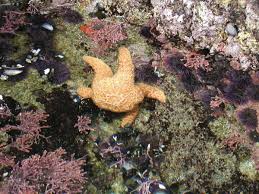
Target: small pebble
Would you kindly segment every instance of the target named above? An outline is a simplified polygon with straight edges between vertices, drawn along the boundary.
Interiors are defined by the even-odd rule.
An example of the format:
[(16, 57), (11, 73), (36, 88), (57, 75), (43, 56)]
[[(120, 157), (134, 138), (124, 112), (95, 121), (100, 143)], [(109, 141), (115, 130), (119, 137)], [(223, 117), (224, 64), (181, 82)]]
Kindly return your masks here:
[(134, 169), (134, 167), (131, 163), (127, 162), (125, 162), (124, 164), (123, 162), (122, 168), (123, 168), (127, 171)]
[(236, 36), (238, 32), (237, 33), (237, 29), (233, 23), (228, 23), (226, 26), (225, 30), (228, 35), (232, 36)]

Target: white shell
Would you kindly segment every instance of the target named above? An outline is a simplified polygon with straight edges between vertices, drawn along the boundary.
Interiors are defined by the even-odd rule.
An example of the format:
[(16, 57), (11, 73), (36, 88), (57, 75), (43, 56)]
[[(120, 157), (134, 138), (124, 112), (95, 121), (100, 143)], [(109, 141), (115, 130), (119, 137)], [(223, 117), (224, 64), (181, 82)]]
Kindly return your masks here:
[(48, 68), (44, 70), (44, 74), (46, 75), (50, 73), (50, 68)]
[(46, 29), (50, 31), (53, 31), (54, 29), (54, 28), (51, 24), (47, 23), (43, 23), (41, 26)]
[(14, 76), (19, 74), (23, 72), (23, 70), (13, 69), (6, 69), (5, 71), (4, 69), (4, 74), (8, 76)]
[(19, 68), (23, 68), (24, 66), (20, 64), (17, 64), (16, 67)]
[(113, 141), (117, 141), (117, 136), (112, 136), (112, 138), (115, 140)]
[(159, 183), (158, 185), (160, 189), (161, 189), (165, 190), (166, 188), (164, 185)]
[(63, 55), (60, 54), (58, 55), (55, 56), (62, 59), (65, 57)]
[(32, 51), (31, 51), (34, 55), (38, 55), (41, 50), (42, 49), (32, 49)]
[(26, 58), (25, 61), (28, 63), (32, 63), (31, 59)]
[(79, 102), (79, 99), (75, 98), (73, 100), (75, 103)]
[(7, 80), (8, 78), (8, 76), (7, 75), (3, 75), (3, 73), (0, 77), (0, 80)]

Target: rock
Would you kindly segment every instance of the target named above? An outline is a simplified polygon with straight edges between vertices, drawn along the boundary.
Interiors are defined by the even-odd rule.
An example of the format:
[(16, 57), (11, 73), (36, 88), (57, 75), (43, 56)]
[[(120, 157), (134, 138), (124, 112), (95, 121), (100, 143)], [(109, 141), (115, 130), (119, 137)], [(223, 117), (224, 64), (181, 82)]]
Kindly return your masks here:
[(232, 23), (228, 23), (226, 26), (225, 30), (227, 33), (227, 34), (232, 36), (236, 36), (238, 32), (236, 26)]

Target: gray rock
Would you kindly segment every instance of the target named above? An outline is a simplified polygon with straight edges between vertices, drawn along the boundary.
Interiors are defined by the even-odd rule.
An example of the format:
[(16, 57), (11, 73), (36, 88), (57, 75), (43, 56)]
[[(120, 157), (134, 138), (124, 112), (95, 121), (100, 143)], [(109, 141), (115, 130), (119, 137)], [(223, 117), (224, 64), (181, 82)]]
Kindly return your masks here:
[(237, 29), (233, 23), (228, 23), (226, 26), (225, 30), (228, 35), (232, 36), (236, 36), (238, 33)]

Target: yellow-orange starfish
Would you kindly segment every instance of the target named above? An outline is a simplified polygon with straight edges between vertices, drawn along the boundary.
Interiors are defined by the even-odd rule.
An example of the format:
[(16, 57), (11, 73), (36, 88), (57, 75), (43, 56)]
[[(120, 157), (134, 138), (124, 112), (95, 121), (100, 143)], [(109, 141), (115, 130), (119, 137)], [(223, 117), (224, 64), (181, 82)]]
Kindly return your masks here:
[(163, 91), (158, 88), (142, 83), (134, 84), (134, 67), (129, 50), (124, 47), (121, 48), (119, 48), (118, 62), (119, 64), (117, 72), (114, 74), (109, 66), (107, 65), (100, 59), (88, 56), (84, 56), (83, 60), (90, 65), (93, 69), (95, 73), (92, 84), (91, 88), (81, 87), (77, 90), (78, 95), (82, 98), (91, 98), (98, 107), (104, 109), (109, 110), (113, 112), (127, 112), (126, 116), (123, 118), (121, 126), (125, 126), (126, 124), (130, 124), (134, 121), (138, 114), (139, 108), (139, 104), (143, 101), (144, 97), (147, 97), (159, 100), (161, 102), (166, 102), (166, 97)]

